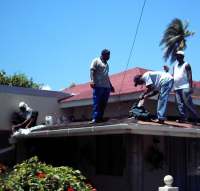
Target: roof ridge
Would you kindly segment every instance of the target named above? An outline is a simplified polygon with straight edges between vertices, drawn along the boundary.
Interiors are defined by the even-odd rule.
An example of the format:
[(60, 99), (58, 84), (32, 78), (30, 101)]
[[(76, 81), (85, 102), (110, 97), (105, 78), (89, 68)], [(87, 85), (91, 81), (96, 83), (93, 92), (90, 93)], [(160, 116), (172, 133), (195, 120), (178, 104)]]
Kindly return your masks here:
[(140, 72), (140, 73), (144, 71), (145, 70), (149, 70), (144, 68), (138, 67), (133, 67), (135, 68), (131, 68), (117, 73), (109, 75), (111, 76), (109, 77), (115, 76), (120, 74), (124, 74), (122, 73), (132, 71), (135, 70)]
[[(131, 68), (127, 70), (116, 73), (109, 75), (111, 78), (115, 76), (122, 75), (125, 71), (126, 73), (130, 71), (134, 71), (135, 69), (136, 73), (143, 73), (144, 70), (149, 70), (144, 68), (138, 67), (133, 67), (135, 68)], [(73, 87), (70, 88), (70, 87), (63, 89), (62, 92), (67, 92), (73, 90), (74, 88), (88, 85), (90, 82), (84, 82), (86, 83), (77, 84)]]

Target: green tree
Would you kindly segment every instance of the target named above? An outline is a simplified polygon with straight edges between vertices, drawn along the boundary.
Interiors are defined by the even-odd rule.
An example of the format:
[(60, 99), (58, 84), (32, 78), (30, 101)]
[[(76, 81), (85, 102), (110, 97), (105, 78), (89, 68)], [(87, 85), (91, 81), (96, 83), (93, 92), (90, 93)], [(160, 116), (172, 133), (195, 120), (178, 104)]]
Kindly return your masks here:
[(172, 21), (168, 26), (164, 32), (163, 36), (160, 43), (160, 46), (163, 46), (164, 51), (164, 55), (163, 56), (165, 61), (166, 61), (169, 59), (172, 64), (176, 59), (175, 55), (177, 51), (182, 50), (183, 50), (187, 47), (186, 44), (186, 38), (192, 35), (194, 35), (194, 32), (189, 31), (188, 28), (189, 24), (188, 22), (184, 22), (177, 18), (173, 20)]
[(7, 76), (5, 71), (1, 70), (3, 71), (0, 71), (0, 84), (5, 85), (9, 85), (10, 81), (9, 77)]
[(21, 73), (16, 73), (12, 75), (7, 75), (5, 71), (3, 70), (1, 70), (0, 73), (0, 84), (3, 85), (15, 86), (19, 87), (32, 88), (38, 89), (40, 88), (42, 84), (38, 84), (34, 82), (32, 78), (29, 79), (25, 74)]

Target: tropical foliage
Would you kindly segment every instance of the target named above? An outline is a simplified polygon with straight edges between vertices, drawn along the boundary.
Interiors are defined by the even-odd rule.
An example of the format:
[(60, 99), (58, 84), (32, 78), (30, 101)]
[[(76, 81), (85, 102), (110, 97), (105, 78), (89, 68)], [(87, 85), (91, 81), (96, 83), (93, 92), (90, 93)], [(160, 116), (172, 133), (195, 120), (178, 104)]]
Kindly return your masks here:
[(32, 78), (28, 79), (28, 77), (24, 74), (20, 73), (16, 73), (12, 75), (8, 76), (4, 70), (1, 70), (0, 73), (0, 84), (3, 85), (13, 86), (29, 88), (34, 88), (39, 89), (41, 86), (41, 84), (34, 83)]
[(75, 170), (69, 167), (55, 167), (46, 164), (39, 161), (37, 157), (33, 157), (27, 160), (20, 164), (17, 164), (12, 171), (1, 177), (0, 182), (0, 191), (97, 191), (90, 184), (86, 183), (86, 179), (79, 170)]
[(189, 31), (188, 28), (189, 24), (188, 22), (184, 22), (177, 18), (173, 20), (172, 21), (168, 26), (164, 32), (162, 39), (160, 43), (160, 46), (163, 46), (164, 51), (164, 55), (163, 56), (166, 62), (169, 58), (170, 60), (171, 64), (172, 63), (176, 60), (175, 55), (178, 50), (183, 50), (187, 47), (186, 44), (186, 38), (192, 35), (194, 35), (194, 32)]

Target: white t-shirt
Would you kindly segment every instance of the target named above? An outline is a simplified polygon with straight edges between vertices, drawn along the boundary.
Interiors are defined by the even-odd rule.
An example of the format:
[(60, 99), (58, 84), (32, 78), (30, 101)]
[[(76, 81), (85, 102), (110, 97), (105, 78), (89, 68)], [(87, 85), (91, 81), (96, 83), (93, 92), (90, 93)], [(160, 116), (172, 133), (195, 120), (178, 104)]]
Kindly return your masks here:
[(183, 89), (189, 88), (189, 81), (187, 75), (186, 69), (185, 68), (187, 64), (186, 61), (184, 64), (180, 65), (178, 65), (178, 63), (175, 64), (174, 69), (174, 90)]
[(153, 85), (154, 88), (158, 90), (159, 90), (161, 86), (173, 79), (172, 75), (170, 73), (159, 71), (148, 71), (143, 74), (142, 78), (145, 82), (146, 87), (147, 86), (150, 85)]
[(27, 107), (26, 110), (26, 119), (30, 119), (32, 115), (32, 111), (33, 112), (31, 108), (29, 107)]

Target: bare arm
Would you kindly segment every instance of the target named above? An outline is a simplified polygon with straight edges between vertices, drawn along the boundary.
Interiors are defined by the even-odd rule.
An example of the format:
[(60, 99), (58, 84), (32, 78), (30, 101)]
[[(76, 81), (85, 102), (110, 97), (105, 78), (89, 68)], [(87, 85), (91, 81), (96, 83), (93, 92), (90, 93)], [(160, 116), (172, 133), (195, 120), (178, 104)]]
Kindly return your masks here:
[(21, 123), (16, 125), (12, 125), (12, 131), (15, 131), (21, 128), (26, 128), (26, 127), (29, 123), (30, 122), (30, 118), (28, 119), (27, 119)]
[(187, 75), (189, 83), (189, 87), (191, 91), (193, 86), (192, 81), (192, 70), (190, 64), (187, 64), (185, 68), (186, 70)]
[(95, 73), (94, 69), (90, 69), (90, 78), (92, 82), (94, 79), (94, 73)]
[(115, 92), (115, 90), (110, 80), (110, 79), (109, 77), (110, 89), (111, 87), (111, 92)]
[(90, 70), (90, 76), (91, 82), (90, 83), (90, 87), (93, 88), (95, 87), (94, 78), (95, 71), (92, 67)]
[(158, 92), (158, 91), (154, 89), (152, 85), (148, 85), (150, 86), (147, 86), (147, 90), (140, 96), (140, 99), (143, 99), (154, 96), (159, 93)]

